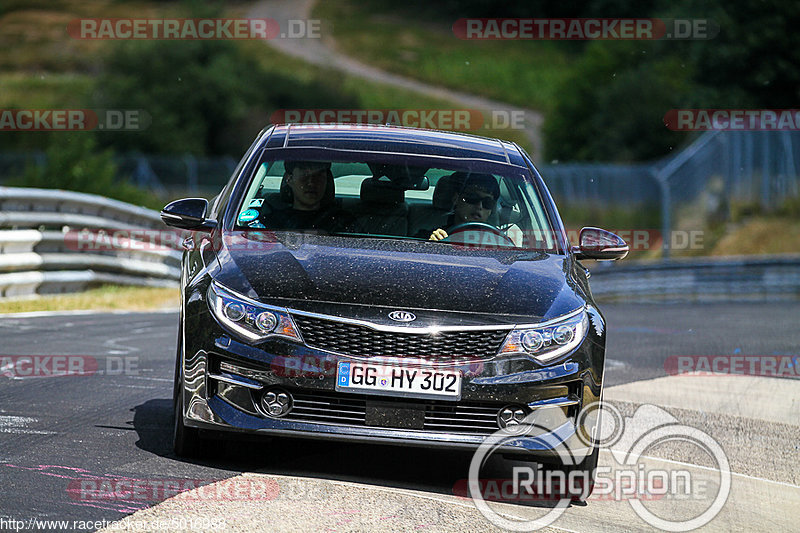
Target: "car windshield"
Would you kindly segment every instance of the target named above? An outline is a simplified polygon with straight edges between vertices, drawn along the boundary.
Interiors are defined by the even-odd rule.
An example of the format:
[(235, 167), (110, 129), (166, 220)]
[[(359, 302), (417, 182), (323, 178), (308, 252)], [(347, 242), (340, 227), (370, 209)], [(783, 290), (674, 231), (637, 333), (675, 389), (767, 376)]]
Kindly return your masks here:
[(477, 172), (449, 165), (425, 166), (382, 162), (299, 160), (261, 160), (236, 211), (235, 230), (265, 230), (328, 234), (366, 238), (414, 239), (484, 248), (506, 248), (548, 250), (556, 250), (554, 235), (539, 195), (526, 169), (509, 165), (498, 170)]

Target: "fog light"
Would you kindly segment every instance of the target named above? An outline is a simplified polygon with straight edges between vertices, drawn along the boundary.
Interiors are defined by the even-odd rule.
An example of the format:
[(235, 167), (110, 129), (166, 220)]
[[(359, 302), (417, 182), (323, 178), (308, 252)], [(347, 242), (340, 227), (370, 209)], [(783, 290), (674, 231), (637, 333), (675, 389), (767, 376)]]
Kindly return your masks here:
[(293, 402), (291, 395), (286, 391), (279, 389), (270, 389), (262, 396), (261, 403), (262, 408), (269, 417), (278, 418), (284, 416), (290, 412), (292, 408)]
[(230, 302), (225, 305), (224, 310), (225, 316), (232, 321), (237, 322), (245, 316), (245, 309), (243, 305), (239, 303), (234, 302)]
[(273, 331), (278, 324), (278, 320), (276, 316), (270, 312), (266, 311), (259, 314), (256, 318), (255, 323), (258, 328), (265, 333), (269, 333)]
[(497, 419), (498, 426), (502, 429), (503, 428), (518, 426), (523, 423), (527, 414), (527, 410), (520, 406), (509, 405), (503, 408), (498, 412)]

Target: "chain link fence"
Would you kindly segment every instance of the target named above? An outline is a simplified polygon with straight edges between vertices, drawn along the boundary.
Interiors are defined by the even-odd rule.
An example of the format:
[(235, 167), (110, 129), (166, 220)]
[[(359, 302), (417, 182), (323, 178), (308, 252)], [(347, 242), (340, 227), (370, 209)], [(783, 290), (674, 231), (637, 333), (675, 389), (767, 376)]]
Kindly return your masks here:
[[(116, 155), (114, 159), (118, 169), (118, 179), (127, 179), (141, 188), (151, 191), (163, 197), (174, 195), (174, 193), (205, 196), (215, 195), (228, 180), (236, 167), (237, 161), (231, 157), (196, 157), (191, 155), (177, 156), (167, 156), (132, 154)], [(47, 162), (45, 152), (30, 152), (28, 153), (0, 153), (0, 185), (4, 184), (7, 179), (24, 175), (30, 165), (43, 165)]]
[[(649, 164), (625, 165), (593, 164), (560, 164), (539, 166), (549, 188), (556, 198), (567, 199), (573, 205), (613, 207), (620, 206), (645, 209), (659, 204), (662, 236), (670, 235), (676, 215), (699, 217), (700, 212), (706, 216), (729, 217), (731, 204), (754, 205), (767, 212), (780, 208), (787, 200), (800, 198), (800, 131), (710, 131), (703, 134), (687, 147), (676, 154)], [(669, 257), (669, 239), (663, 240), (663, 258)]]

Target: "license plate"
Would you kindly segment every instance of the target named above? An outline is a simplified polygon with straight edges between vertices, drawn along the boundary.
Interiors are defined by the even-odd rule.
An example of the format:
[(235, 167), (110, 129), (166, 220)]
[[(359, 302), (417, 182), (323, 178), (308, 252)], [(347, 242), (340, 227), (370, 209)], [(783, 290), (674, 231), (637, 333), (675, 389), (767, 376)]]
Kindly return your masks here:
[(426, 368), (407, 368), (355, 362), (340, 362), (338, 366), (336, 390), (346, 392), (358, 392), (371, 394), (417, 398), (425, 398), (459, 400), (461, 396), (461, 371), (441, 370)]

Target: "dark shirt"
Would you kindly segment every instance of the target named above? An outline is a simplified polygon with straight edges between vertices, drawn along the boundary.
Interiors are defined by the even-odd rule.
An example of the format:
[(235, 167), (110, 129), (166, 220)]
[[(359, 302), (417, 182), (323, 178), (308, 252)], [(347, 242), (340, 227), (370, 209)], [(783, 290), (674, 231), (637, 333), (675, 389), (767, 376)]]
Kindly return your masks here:
[(348, 213), (334, 206), (312, 211), (306, 211), (289, 208), (275, 210), (261, 220), (267, 228), (275, 230), (288, 230), (334, 232), (352, 232), (356, 219)]
[(441, 224), (433, 228), (429, 229), (420, 229), (415, 236), (415, 237), (423, 239), (428, 239), (433, 232), (437, 229), (443, 229), (449, 234), (450, 233), (449, 229), (455, 226), (455, 215), (452, 211), (446, 215), (446, 218), (442, 216)]

